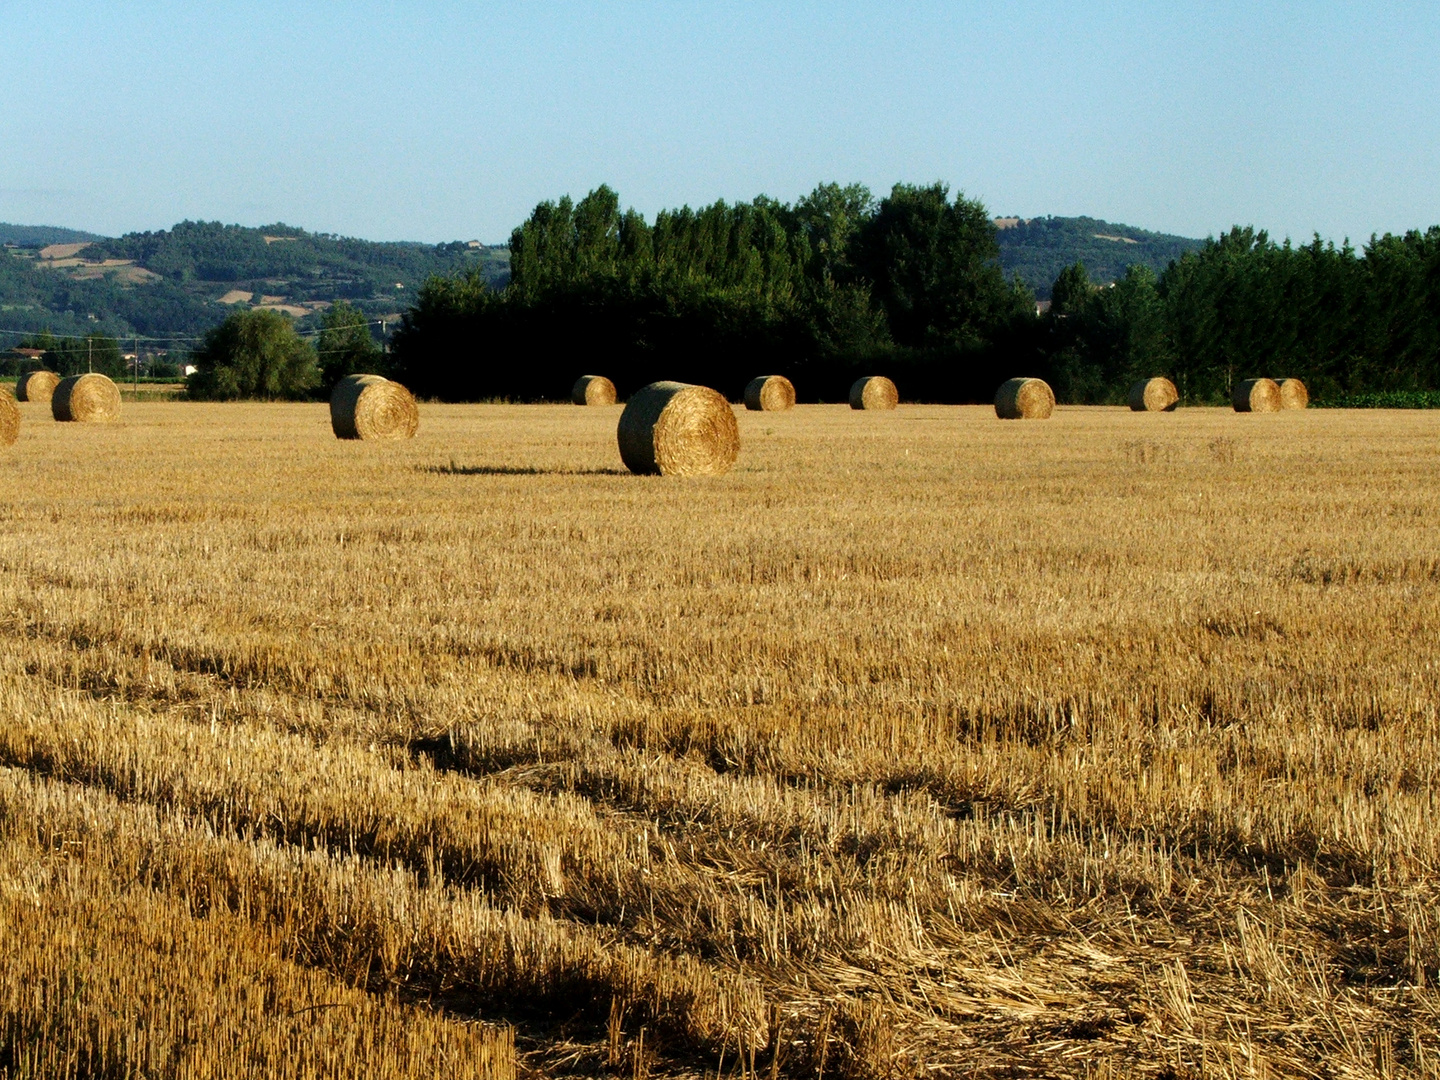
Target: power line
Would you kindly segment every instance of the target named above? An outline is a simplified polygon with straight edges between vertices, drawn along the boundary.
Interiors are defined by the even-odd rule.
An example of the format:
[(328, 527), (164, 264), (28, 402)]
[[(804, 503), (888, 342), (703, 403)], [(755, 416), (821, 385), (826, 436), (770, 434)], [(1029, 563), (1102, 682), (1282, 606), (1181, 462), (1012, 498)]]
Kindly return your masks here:
[[(45, 330), (22, 330), (0, 329), (0, 333), (17, 337), (32, 338), (47, 335), (54, 341), (90, 341), (98, 337), (109, 337), (118, 343), (122, 337), (129, 337), (137, 343), (178, 343), (203, 341), (207, 335), (185, 335), (151, 336), (127, 334), (119, 336), (96, 332), (89, 334), (63, 334)], [(366, 328), (379, 325), (384, 335), (388, 320), (374, 319), (348, 325), (355, 328), (363, 324)], [(297, 335), (303, 339), (319, 337), (328, 331), (325, 328), (296, 331)]]

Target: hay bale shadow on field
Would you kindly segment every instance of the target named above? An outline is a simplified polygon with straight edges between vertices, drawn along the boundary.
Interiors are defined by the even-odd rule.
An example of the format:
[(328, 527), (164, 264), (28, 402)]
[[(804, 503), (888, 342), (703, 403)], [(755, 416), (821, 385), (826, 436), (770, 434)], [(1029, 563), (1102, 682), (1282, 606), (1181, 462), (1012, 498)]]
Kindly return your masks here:
[(1221, 464), (1233, 464), (1237, 457), (1237, 444), (1234, 439), (1227, 437), (1219, 437), (1210, 441), (1208, 445), (1209, 457), (1215, 462)]
[(1135, 464), (1147, 464), (1168, 463), (1175, 458), (1175, 448), (1171, 445), (1151, 440), (1135, 440), (1124, 443), (1121, 448), (1126, 459)]
[(417, 465), (417, 471), (441, 475), (470, 476), (525, 476), (536, 475), (585, 476), (630, 476), (628, 470), (610, 467), (588, 468), (493, 465), (486, 464), (462, 465), (452, 460), (448, 465)]

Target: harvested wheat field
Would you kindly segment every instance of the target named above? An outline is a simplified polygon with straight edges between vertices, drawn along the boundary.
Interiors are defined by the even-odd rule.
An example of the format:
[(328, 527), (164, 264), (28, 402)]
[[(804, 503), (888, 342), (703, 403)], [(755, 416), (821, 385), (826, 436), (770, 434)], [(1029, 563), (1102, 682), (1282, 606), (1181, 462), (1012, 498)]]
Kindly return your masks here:
[(1440, 414), (1182, 409), (1161, 424), (1125, 409), (1056, 409), (1050, 424), (1003, 424), (990, 408), (900, 407), (882, 427), (842, 406), (800, 406), (783, 419), (737, 409), (742, 452), (729, 475), (695, 479), (629, 475), (619, 458), (613, 412), (558, 406), (425, 406), (416, 438), (382, 445), (334, 440), (324, 405), (137, 404), (116, 425), (33, 425), (5, 455), (0, 567), (0, 1070), (79, 1060), (79, 1075), (310, 1075), (610, 1076), (641, 1077), (1327, 1077), (1440, 1076)]

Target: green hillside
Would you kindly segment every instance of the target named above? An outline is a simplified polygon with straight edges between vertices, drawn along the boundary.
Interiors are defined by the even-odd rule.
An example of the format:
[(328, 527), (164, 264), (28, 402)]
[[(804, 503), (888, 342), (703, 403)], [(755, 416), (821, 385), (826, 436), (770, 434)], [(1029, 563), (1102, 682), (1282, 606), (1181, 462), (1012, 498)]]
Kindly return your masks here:
[(98, 240), (103, 238), (95, 234), (71, 229), (49, 226), (31, 226), (0, 223), (0, 245), (13, 245), (21, 247), (41, 247), (52, 244), (72, 243)]
[(1120, 279), (1129, 265), (1145, 264), (1158, 274), (1173, 260), (1202, 245), (1200, 240), (1148, 231), (1089, 217), (1047, 217), (1027, 219), (997, 218), (997, 238), (1006, 275), (1018, 274), (1040, 299), (1049, 299), (1051, 285), (1062, 269), (1082, 260), (1092, 281), (1103, 284)]
[[(329, 303), (344, 298), (374, 319), (395, 319), (427, 277), (477, 269), (496, 286), (508, 279), (508, 249), (461, 241), (445, 244), (379, 243), (310, 232), (282, 224), (256, 228), (188, 221), (165, 230), (102, 239), (68, 230), (7, 226), (13, 236), (0, 256), (0, 331), (0, 346), (14, 339), (17, 332), (49, 329), (60, 335), (99, 332), (118, 337), (190, 338), (213, 326), (238, 305), (280, 309), (309, 325)], [(79, 251), (47, 249), (47, 245), (79, 243), (93, 241)]]

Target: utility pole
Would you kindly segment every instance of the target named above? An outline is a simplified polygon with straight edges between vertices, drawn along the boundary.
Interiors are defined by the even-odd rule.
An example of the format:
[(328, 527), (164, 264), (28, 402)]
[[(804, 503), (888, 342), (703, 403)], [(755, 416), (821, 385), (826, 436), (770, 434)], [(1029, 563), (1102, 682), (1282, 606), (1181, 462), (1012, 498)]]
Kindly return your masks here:
[(88, 357), (87, 364), (89, 372), (93, 374), (93, 335), (87, 337), (88, 353)]

